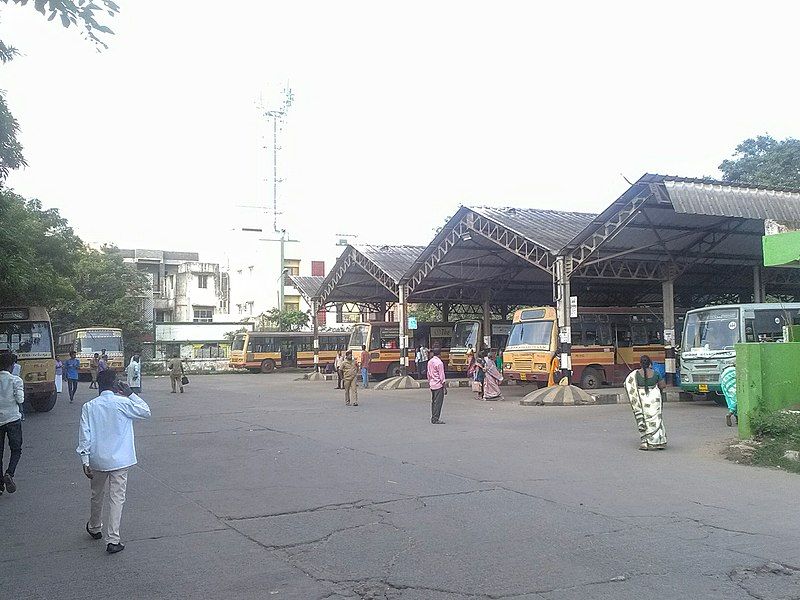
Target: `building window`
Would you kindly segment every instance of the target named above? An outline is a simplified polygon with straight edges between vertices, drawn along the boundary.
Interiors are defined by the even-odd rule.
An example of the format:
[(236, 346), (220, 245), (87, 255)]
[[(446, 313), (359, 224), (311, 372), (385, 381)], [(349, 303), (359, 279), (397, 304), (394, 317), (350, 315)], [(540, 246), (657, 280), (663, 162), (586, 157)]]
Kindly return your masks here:
[(287, 275), (296, 276), (300, 276), (300, 260), (296, 259), (284, 259), (284, 270)]
[(300, 295), (284, 295), (284, 310), (300, 311)]
[(198, 278), (198, 288), (205, 289), (207, 289), (208, 285), (208, 275), (199, 275)]
[(198, 323), (211, 323), (213, 320), (213, 315), (214, 311), (213, 307), (195, 307), (193, 310), (193, 322)]

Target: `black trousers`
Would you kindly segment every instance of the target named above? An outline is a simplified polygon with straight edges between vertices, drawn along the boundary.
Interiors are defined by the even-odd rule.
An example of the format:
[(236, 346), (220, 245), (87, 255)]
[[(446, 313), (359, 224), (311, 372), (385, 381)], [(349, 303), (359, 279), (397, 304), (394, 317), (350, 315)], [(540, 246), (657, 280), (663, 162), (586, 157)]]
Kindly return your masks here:
[(68, 387), (69, 397), (72, 402), (73, 399), (78, 387), (78, 379), (67, 379)]
[(343, 373), (342, 369), (338, 369), (336, 370), (337, 376), (337, 389), (338, 389), (342, 388), (343, 378)]
[(423, 379), (427, 379), (427, 367), (428, 361), (421, 361), (416, 363), (417, 373), (417, 378), (421, 380)]
[(10, 458), (6, 472), (13, 477), (22, 452), (22, 425), (21, 418), (17, 420), (0, 426), (0, 471), (2, 473), (3, 457), (5, 446), (5, 438), (8, 437), (8, 444), (11, 451)]
[(444, 399), (444, 387), (435, 390), (432, 388), (431, 393), (432, 402), (431, 407), (431, 422), (435, 423), (440, 420), (441, 412)]

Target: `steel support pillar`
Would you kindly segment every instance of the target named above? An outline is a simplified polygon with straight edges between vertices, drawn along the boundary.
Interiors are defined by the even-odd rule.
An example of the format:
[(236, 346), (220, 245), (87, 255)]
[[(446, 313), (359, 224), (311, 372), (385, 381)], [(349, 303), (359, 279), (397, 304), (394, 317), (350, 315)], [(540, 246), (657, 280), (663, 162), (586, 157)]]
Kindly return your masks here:
[(399, 339), (401, 374), (405, 377), (408, 373), (408, 319), (407, 288), (405, 284), (400, 284), (398, 290), (399, 301), (397, 307), (399, 314)]
[(667, 384), (674, 385), (674, 374), (676, 373), (675, 324), (674, 295), (674, 280), (666, 280), (662, 282), (663, 314), (664, 330), (663, 335), (665, 350), (665, 369), (667, 376)]
[(481, 343), (480, 349), (491, 349), (491, 309), (489, 299), (487, 294), (483, 303), (483, 307), (482, 339), (478, 341)]
[(449, 322), (450, 307), (450, 303), (448, 302), (443, 302), (442, 305), (442, 318), (445, 323)]
[(759, 265), (754, 265), (753, 269), (754, 291), (753, 301), (756, 303), (764, 303), (766, 297), (763, 267)]
[(559, 328), (559, 345), (561, 377), (566, 378), (568, 383), (571, 383), (572, 370), (571, 359), (571, 333), (570, 292), (571, 257), (557, 256), (555, 265), (557, 317)]
[(316, 299), (312, 299), (311, 305), (312, 315), (313, 343), (313, 353), (314, 371), (319, 374), (319, 341), (318, 314), (319, 304)]

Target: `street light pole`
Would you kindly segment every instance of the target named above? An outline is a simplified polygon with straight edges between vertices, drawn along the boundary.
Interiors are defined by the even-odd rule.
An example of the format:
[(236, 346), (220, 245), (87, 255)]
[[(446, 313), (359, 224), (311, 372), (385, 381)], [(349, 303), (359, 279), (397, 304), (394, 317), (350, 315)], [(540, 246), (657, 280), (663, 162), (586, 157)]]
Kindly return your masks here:
[(285, 291), (284, 287), (285, 281), (285, 274), (287, 270), (285, 263), (285, 249), (284, 251), (286, 229), (281, 229), (280, 248), (280, 272), (281, 274), (279, 288), (279, 310), (284, 311), (284, 299)]

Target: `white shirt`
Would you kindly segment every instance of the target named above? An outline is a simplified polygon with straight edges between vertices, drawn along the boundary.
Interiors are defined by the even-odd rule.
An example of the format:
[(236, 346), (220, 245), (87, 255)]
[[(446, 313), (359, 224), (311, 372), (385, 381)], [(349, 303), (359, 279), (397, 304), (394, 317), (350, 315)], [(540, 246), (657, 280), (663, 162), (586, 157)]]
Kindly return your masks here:
[(21, 419), (21, 413), (18, 406), (24, 402), (24, 386), (21, 378), (12, 374), (7, 371), (0, 371), (0, 425), (4, 425), (15, 421)]
[(18, 363), (14, 363), (12, 370), (12, 374), (15, 376), (20, 377), (21, 371), (21, 365)]
[(100, 471), (110, 471), (129, 467), (137, 463), (134, 440), (133, 419), (148, 419), (152, 414), (145, 401), (135, 394), (128, 397), (116, 395), (111, 391), (105, 390), (98, 397), (83, 405), (81, 415), (78, 445), (76, 449), (84, 465), (89, 465), (92, 469)]
[(134, 361), (132, 358), (129, 364), (126, 369), (128, 385), (132, 387), (141, 387), (141, 363)]
[(428, 349), (424, 346), (420, 346), (417, 351), (415, 358), (415, 362), (419, 363), (428, 360)]

